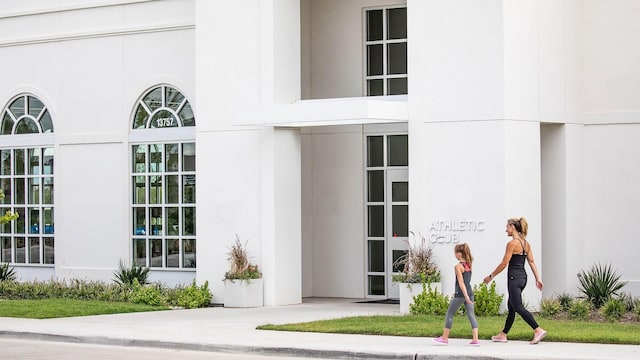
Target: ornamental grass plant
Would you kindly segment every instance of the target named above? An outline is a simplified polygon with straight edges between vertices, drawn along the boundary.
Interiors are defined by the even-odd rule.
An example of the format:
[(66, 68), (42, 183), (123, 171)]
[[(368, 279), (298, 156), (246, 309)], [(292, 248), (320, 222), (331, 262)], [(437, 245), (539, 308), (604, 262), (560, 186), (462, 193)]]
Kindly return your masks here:
[(245, 280), (258, 279), (262, 278), (262, 273), (259, 269), (258, 265), (251, 263), (248, 251), (246, 247), (246, 242), (243, 244), (240, 240), (237, 234), (234, 243), (230, 248), (227, 254), (230, 268), (225, 274), (224, 278), (227, 280)]

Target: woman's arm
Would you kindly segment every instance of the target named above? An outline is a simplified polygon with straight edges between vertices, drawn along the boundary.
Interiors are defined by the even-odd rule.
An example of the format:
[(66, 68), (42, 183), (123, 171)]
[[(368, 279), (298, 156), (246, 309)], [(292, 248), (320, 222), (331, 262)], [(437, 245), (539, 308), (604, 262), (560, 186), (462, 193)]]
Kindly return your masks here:
[(543, 289), (544, 285), (539, 275), (531, 249), (529, 244), (528, 241), (526, 245), (527, 249), (527, 260), (536, 280), (536, 287), (541, 290)]
[(463, 275), (462, 275), (464, 268), (462, 264), (458, 263), (459, 264), (455, 265), (454, 269), (459, 286), (464, 296), (466, 302), (470, 304), (473, 304), (467, 292), (466, 285), (465, 286)]
[(488, 283), (496, 276), (503, 271), (510, 261), (513, 254), (514, 248), (517, 244), (512, 240), (507, 243), (504, 256), (502, 260), (493, 272), (489, 273), (491, 274), (483, 279), (484, 283)]

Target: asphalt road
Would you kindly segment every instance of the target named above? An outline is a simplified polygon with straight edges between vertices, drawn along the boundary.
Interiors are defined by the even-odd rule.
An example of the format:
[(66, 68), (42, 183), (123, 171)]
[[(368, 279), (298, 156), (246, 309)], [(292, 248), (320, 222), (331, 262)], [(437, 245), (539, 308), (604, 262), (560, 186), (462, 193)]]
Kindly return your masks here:
[[(170, 349), (101, 345), (71, 343), (33, 340), (27, 340), (11, 338), (0, 338), (0, 352), (3, 359), (38, 360), (44, 359), (51, 360), (67, 360), (71, 359), (78, 360), (86, 359), (95, 360), (185, 360), (269, 360), (282, 359), (282, 355), (276, 356), (220, 353), (201, 351), (190, 351)], [(286, 360), (304, 360), (301, 358), (287, 357)]]

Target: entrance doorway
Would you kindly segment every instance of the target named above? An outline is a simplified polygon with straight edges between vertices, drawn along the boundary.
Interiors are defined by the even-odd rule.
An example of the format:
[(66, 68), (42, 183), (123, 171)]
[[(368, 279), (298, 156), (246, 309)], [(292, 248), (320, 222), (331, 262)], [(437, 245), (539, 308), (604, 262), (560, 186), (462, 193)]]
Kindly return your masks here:
[(367, 298), (399, 298), (398, 285), (393, 283), (393, 275), (402, 271), (402, 267), (394, 266), (395, 261), (406, 253), (406, 243), (409, 234), (408, 223), (409, 202), (408, 195), (408, 134), (396, 134), (368, 135), (366, 143), (367, 148), (366, 181), (367, 186), (366, 207), (366, 222), (365, 237), (367, 253), (366, 262), (366, 282)]

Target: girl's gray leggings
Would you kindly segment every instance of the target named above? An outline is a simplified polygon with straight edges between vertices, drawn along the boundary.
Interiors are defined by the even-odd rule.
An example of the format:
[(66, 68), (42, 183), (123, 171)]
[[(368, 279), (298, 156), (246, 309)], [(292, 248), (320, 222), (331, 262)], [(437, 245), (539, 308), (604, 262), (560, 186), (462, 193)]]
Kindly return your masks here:
[[(467, 316), (471, 324), (472, 329), (478, 328), (478, 324), (475, 317), (474, 310), (474, 304), (468, 304), (463, 297), (453, 297), (450, 302), (446, 316), (445, 324), (445, 328), (451, 329), (453, 321), (454, 316), (457, 311), (464, 302)], [(472, 302), (474, 299), (472, 296), (471, 298)]]

